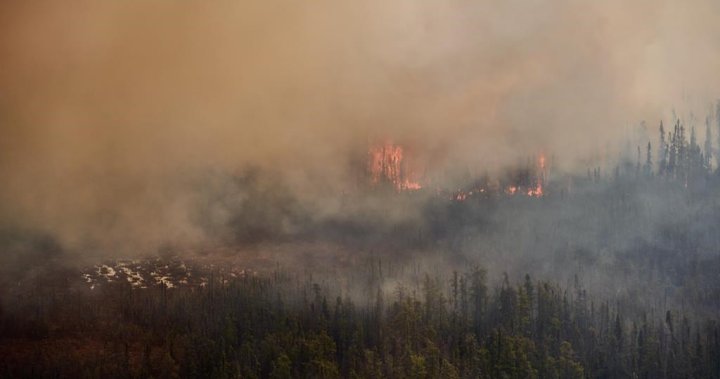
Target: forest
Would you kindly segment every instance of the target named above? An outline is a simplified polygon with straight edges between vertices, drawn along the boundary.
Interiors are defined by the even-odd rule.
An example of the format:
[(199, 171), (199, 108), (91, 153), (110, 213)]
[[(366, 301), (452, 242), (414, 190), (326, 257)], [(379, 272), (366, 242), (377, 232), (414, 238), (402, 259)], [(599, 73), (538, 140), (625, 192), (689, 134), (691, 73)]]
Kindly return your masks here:
[(540, 378), (720, 379), (720, 0), (361, 0), (224, 0), (220, 1), (0, 0), (0, 378), (409, 378)]
[[(377, 285), (383, 280), (382, 261), (369, 265), (367, 291), (379, 288), (363, 302), (336, 295), (331, 284), (278, 271), (267, 277), (250, 277), (228, 281), (212, 280), (207, 287), (172, 289), (161, 287), (137, 291), (121, 284), (91, 294), (39, 284), (26, 296), (15, 300), (13, 308), (2, 310), (2, 377), (209, 377), (332, 378), (336, 377), (451, 378), (544, 378), (633, 377), (644, 378), (717, 377), (720, 373), (720, 326), (716, 317), (701, 317), (689, 305), (684, 309), (646, 309), (639, 311), (613, 299), (601, 301), (588, 294), (579, 278), (568, 288), (527, 276), (521, 280), (511, 282), (507, 276), (493, 286), (488, 284), (486, 270), (480, 266), (442, 278), (424, 275), (416, 286), (399, 286), (387, 295)], [(717, 286), (712, 295), (695, 288), (695, 296), (710, 295), (717, 305)]]
[[(174, 281), (171, 273), (140, 288), (104, 273), (107, 280), (90, 288), (81, 278), (81, 268), (65, 263), (63, 247), (47, 235), (4, 231), (1, 241), (5, 250), (0, 310), (0, 376), (25, 378), (60, 377), (369, 378), (720, 378), (720, 232), (719, 178), (713, 164), (711, 128), (707, 126), (704, 149), (699, 146), (693, 128), (688, 141), (684, 126), (677, 120), (671, 133), (659, 126), (659, 148), (654, 152), (649, 142), (644, 157), (633, 160), (621, 155), (613, 169), (588, 168), (588, 176), (548, 174), (526, 166), (504, 176), (503, 186), (545, 186), (542, 196), (508, 193), (502, 189), (477, 191), (487, 180), (472, 179), (464, 191), (476, 193), (460, 198), (443, 194), (379, 189), (349, 197), (348, 212), (319, 219), (288, 192), (262, 190), (278, 186), (278, 178), (253, 170), (230, 179), (235, 183), (210, 197), (233, 215), (224, 226), (206, 224), (225, 245), (266, 247), (284, 243), (299, 254), (278, 253), (267, 258), (270, 263), (239, 276), (222, 270), (222, 262), (192, 271), (198, 282)], [(175, 258), (192, 265), (193, 256), (177, 257), (171, 246), (155, 261), (159, 268)], [(320, 243), (330, 246), (330, 256), (312, 253)], [(239, 203), (226, 199), (238, 192), (251, 200)], [(198, 214), (198, 222), (208, 222), (206, 201)], [(368, 211), (373, 201), (382, 204), (381, 212)], [(387, 217), (394, 213), (414, 215), (402, 218)]]

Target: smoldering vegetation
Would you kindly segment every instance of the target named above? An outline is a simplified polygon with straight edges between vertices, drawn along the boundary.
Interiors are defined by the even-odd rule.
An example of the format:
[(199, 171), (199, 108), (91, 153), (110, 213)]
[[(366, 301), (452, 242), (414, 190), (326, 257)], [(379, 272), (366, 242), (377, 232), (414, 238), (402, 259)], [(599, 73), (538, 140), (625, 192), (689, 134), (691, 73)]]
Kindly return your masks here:
[[(527, 195), (523, 186), (533, 186), (534, 170), (520, 169), (500, 175), (501, 179), (482, 192), (477, 189), (493, 180), (473, 179), (453, 190), (428, 189), (397, 192), (391, 183), (323, 196), (300, 196), (279, 173), (253, 167), (233, 173), (214, 172), (201, 177), (191, 219), (208, 239), (192, 249), (166, 244), (157, 252), (162, 258), (144, 262), (108, 262), (88, 269), (59, 263), (72, 254), (47, 235), (8, 233), (4, 236), (6, 271), (0, 326), (3, 374), (12, 377), (66, 376), (71, 377), (378, 377), (714, 377), (718, 375), (720, 297), (719, 180), (714, 170), (691, 170), (692, 165), (676, 165), (674, 169), (642, 171), (639, 165), (619, 163), (615, 168), (579, 175), (549, 171), (541, 196)], [(97, 271), (92, 286), (84, 280)], [(130, 277), (144, 277), (141, 286)], [(663, 166), (663, 157), (651, 167)]]
[[(609, 174), (587, 175), (559, 175), (547, 184), (543, 197), (508, 194), (504, 188), (478, 193), (461, 201), (450, 191), (440, 192), (434, 189), (397, 193), (391, 189), (373, 189), (308, 200), (299, 199), (278, 177), (252, 170), (230, 180), (232, 184), (210, 204), (199, 208), (197, 219), (222, 246), (242, 246), (234, 254), (242, 251), (288, 267), (304, 267), (310, 271), (337, 270), (344, 275), (357, 261), (371, 257), (400, 266), (416, 266), (442, 276), (477, 263), (492, 268), (490, 278), (498, 281), (504, 272), (517, 279), (527, 273), (567, 285), (579, 275), (593, 293), (609, 298), (628, 298), (638, 308), (660, 308), (669, 305), (681, 307), (690, 301), (710, 315), (718, 309), (715, 270), (719, 262), (720, 238), (717, 232), (719, 206), (717, 192), (718, 180), (713, 172), (694, 177), (689, 185), (665, 175), (643, 173), (633, 164), (622, 171), (611, 169)], [(699, 298), (684, 291), (687, 285), (709, 291)], [(470, 180), (465, 189), (469, 191), (480, 182)]]
[[(709, 105), (720, 96), (717, 0), (563, 1), (312, 1), (134, 2), (92, 1), (54, 2), (0, 1), (0, 311), (0, 377), (433, 378), (659, 378), (720, 377), (720, 179), (717, 140), (720, 107)], [(673, 120), (657, 136), (644, 125), (627, 126), (639, 120)], [(705, 114), (705, 139), (694, 132)]]
[[(92, 290), (82, 285), (59, 285), (43, 277), (6, 293), (1, 321), (3, 374), (12, 377), (66, 376), (71, 377), (379, 377), (626, 377), (714, 377), (718, 375), (717, 254), (704, 249), (716, 246), (705, 227), (688, 221), (660, 223), (652, 238), (625, 238), (633, 233), (621, 219), (616, 231), (596, 230), (602, 237), (586, 240), (585, 251), (578, 250), (580, 235), (565, 243), (566, 248), (549, 255), (550, 242), (540, 243), (535, 233), (550, 230), (573, 232), (587, 228), (565, 209), (557, 209), (555, 217), (566, 216), (573, 226), (528, 227), (526, 223), (505, 222), (480, 234), (486, 240), (506, 229), (520, 244), (533, 242), (525, 253), (519, 248), (503, 253), (509, 267), (536, 267), (531, 275), (519, 276), (498, 272), (498, 257), (476, 250), (481, 244), (458, 233), (454, 244), (436, 243), (434, 255), (404, 260), (395, 255), (361, 255), (348, 268), (305, 265), (299, 273), (297, 266), (280, 265), (257, 275), (230, 276), (219, 269), (192, 272), (205, 280), (204, 285), (170, 286), (161, 283), (138, 290), (126, 281), (109, 282)], [(562, 205), (563, 199), (514, 198), (501, 201), (508, 214), (533, 218)], [(590, 211), (634, 213), (630, 208), (608, 204), (608, 189), (620, 190), (611, 184), (582, 196)], [(445, 204), (444, 213), (461, 218), (468, 229), (481, 205)], [(694, 212), (700, 223), (712, 221), (711, 212)], [(569, 276), (575, 271), (572, 280), (538, 279), (544, 275)], [(464, 245), (474, 243), (474, 266)], [(683, 190), (671, 185), (668, 189), (680, 192), (678, 199), (689, 200)], [(593, 240), (600, 244), (600, 251), (590, 250)], [(452, 271), (449, 261), (463, 261)], [(686, 233), (698, 242), (680, 237)], [(435, 232), (449, 237), (444, 228)]]

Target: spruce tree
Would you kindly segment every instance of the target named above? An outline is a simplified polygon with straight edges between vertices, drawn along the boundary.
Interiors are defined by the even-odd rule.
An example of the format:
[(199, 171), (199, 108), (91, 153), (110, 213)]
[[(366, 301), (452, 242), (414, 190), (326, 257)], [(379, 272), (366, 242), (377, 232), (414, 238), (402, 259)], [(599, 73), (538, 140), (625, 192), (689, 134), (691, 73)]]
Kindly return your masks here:
[(646, 177), (648, 177), (652, 176), (652, 150), (651, 143), (652, 142), (648, 141), (646, 153), (646, 161), (644, 167), (644, 173)]
[(659, 164), (658, 171), (658, 175), (662, 176), (666, 173), (668, 153), (668, 149), (665, 137), (665, 132), (662, 120), (661, 119), (659, 128), (660, 138), (660, 143), (658, 153)]
[(706, 119), (706, 128), (704, 148), (704, 171), (708, 172), (712, 171), (712, 158), (713, 154), (712, 149), (712, 135), (710, 125), (710, 118), (709, 115)]
[[(720, 148), (720, 100), (718, 100), (716, 107), (715, 115), (715, 119), (718, 129), (718, 136), (717, 134), (718, 141), (718, 145)], [(716, 154), (716, 167), (720, 167), (720, 154)]]

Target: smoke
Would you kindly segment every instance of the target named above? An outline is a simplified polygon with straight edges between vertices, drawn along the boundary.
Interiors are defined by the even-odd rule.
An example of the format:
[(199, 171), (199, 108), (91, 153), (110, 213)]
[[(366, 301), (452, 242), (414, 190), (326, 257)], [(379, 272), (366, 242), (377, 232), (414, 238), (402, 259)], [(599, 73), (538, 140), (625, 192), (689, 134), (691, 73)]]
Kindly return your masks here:
[[(389, 138), (407, 145), (433, 171), (450, 165), (494, 170), (541, 151), (558, 156), (557, 162), (570, 169), (627, 133), (628, 126), (647, 119), (651, 127), (674, 108), (703, 117), (720, 87), (720, 51), (716, 42), (720, 27), (714, 17), (720, 10), (717, 1), (609, 1), (591, 4), (581, 1), (365, 1), (361, 2), (315, 1), (124, 2), (118, 1), (23, 2), (10, 0), (0, 4), (0, 184), (0, 220), (4, 227), (35, 228), (56, 235), (63, 245), (76, 249), (124, 251), (146, 250), (168, 241), (198, 244), (207, 238), (207, 226), (229, 220), (211, 210), (199, 223), (196, 207), (206, 201), (208, 172), (232, 172), (251, 165), (277, 173), (283, 184), (264, 191), (287, 191), (307, 198), (319, 214), (336, 213), (344, 209), (325, 195), (344, 191), (357, 179), (353, 169), (372, 139)], [(293, 229), (282, 222), (272, 229)]]

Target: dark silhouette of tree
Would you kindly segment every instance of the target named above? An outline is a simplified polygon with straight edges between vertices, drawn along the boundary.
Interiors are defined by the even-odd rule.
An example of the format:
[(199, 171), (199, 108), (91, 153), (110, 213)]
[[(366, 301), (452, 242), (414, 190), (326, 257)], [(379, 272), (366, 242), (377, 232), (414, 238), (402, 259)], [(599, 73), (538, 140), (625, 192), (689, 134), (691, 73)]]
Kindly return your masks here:
[(659, 132), (660, 138), (660, 142), (658, 148), (658, 157), (659, 161), (658, 174), (660, 176), (666, 175), (667, 168), (668, 164), (668, 160), (669, 148), (665, 138), (665, 132), (662, 120), (660, 121)]
[(712, 161), (714, 154), (712, 144), (712, 135), (710, 123), (710, 116), (707, 116), (705, 122), (706, 128), (705, 132), (704, 151), (703, 149), (704, 158), (703, 167), (705, 172), (710, 173), (712, 170)]
[(653, 172), (652, 171), (653, 164), (652, 159), (652, 147), (650, 142), (648, 141), (646, 152), (646, 158), (645, 163), (643, 167), (643, 171), (645, 176), (648, 177), (652, 176)]

